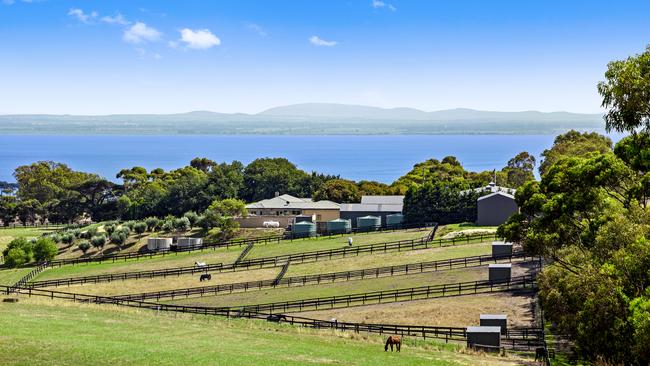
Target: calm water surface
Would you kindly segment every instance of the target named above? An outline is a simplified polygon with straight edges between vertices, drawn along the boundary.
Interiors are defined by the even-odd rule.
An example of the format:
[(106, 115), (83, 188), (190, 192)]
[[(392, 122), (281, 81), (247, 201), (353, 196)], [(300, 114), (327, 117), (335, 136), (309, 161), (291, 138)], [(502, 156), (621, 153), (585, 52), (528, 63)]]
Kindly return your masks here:
[(13, 181), (12, 173), (17, 166), (41, 160), (50, 160), (66, 163), (74, 169), (95, 173), (112, 180), (120, 169), (139, 165), (149, 169), (160, 167), (167, 170), (184, 166), (194, 157), (206, 157), (219, 162), (236, 160), (247, 163), (258, 157), (286, 157), (304, 170), (335, 174), (354, 180), (366, 179), (389, 183), (410, 170), (413, 164), (431, 158), (441, 159), (448, 155), (456, 155), (466, 169), (474, 171), (501, 169), (511, 157), (522, 151), (527, 151), (538, 157), (543, 150), (551, 146), (554, 135), (442, 135), (338, 136), (272, 136), (250, 135), (224, 136), (165, 135), (161, 136), (101, 135), (0, 135), (0, 180)]

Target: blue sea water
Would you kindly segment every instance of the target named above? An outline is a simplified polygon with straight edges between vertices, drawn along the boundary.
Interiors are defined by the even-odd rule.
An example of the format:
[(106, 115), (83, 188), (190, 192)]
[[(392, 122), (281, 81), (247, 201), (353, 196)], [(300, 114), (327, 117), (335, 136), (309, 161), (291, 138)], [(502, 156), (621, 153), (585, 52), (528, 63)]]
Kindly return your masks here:
[(410, 170), (414, 164), (432, 158), (440, 159), (449, 155), (456, 156), (467, 170), (479, 171), (503, 168), (509, 159), (522, 151), (527, 151), (538, 158), (541, 152), (552, 145), (554, 135), (442, 135), (320, 136), (216, 135), (201, 136), (185, 135), (0, 135), (0, 181), (14, 181), (12, 175), (15, 167), (41, 160), (50, 160), (67, 164), (73, 169), (96, 173), (112, 181), (120, 169), (135, 166), (142, 166), (150, 170), (158, 167), (168, 170), (184, 166), (194, 157), (206, 157), (219, 162), (238, 160), (245, 164), (259, 157), (286, 157), (301, 169), (339, 175), (344, 178), (359, 180), (364, 179), (389, 183)]

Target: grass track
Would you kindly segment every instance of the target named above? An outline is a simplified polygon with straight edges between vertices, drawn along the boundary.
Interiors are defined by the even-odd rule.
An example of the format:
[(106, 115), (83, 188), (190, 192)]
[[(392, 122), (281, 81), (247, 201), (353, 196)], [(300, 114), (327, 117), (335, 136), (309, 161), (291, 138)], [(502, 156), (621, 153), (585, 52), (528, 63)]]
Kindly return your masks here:
[(7, 365), (204, 365), (298, 365), (312, 364), (365, 365), (482, 365), (493, 366), (522, 364), (524, 360), (512, 356), (502, 357), (462, 353), (457, 346), (407, 338), (401, 353), (384, 352), (382, 339), (378, 337), (310, 330), (252, 320), (229, 320), (213, 317), (161, 314), (140, 310), (67, 303), (42, 299), (28, 299), (16, 304), (0, 303), (0, 364)]

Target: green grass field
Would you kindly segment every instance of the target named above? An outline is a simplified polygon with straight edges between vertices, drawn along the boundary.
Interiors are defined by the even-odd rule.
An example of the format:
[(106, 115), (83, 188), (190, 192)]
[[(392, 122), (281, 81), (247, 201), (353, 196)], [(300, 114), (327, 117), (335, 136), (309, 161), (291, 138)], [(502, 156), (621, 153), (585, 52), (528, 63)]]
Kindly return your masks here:
[(486, 365), (522, 365), (526, 361), (514, 355), (502, 356), (477, 354), (466, 351), (461, 346), (406, 338), (401, 353), (384, 352), (382, 336), (336, 332), (329, 330), (312, 330), (254, 320), (227, 320), (223, 318), (162, 313), (108, 306), (83, 305), (44, 299), (22, 299), (18, 304), (0, 303), (0, 364), (5, 365), (267, 365), (335, 364), (340, 365)]
[(369, 279), (330, 283), (323, 283), (316, 285), (293, 287), (281, 287), (256, 291), (200, 297), (170, 301), (169, 303), (211, 306), (231, 306), (284, 301), (362, 293), (376, 291), (451, 283), (482, 280), (487, 278), (488, 272), (487, 267), (480, 267), (476, 268), (452, 270), (432, 273), (422, 273), (410, 275), (374, 278)]
[(401, 230), (392, 232), (362, 233), (352, 235), (348, 235), (328, 237), (321, 237), (306, 239), (299, 239), (280, 245), (263, 245), (255, 246), (253, 250), (248, 254), (248, 258), (254, 258), (265, 257), (297, 253), (310, 251), (325, 250), (346, 247), (348, 246), (348, 237), (352, 237), (354, 246), (364, 245), (404, 240), (416, 239), (425, 237), (431, 230)]
[(46, 233), (50, 233), (57, 228), (53, 226), (54, 227), (42, 228), (0, 228), (0, 252), (5, 249), (8, 243), (12, 241), (13, 239), (21, 237), (28, 238), (36, 238), (41, 236)]
[(17, 268), (15, 269), (0, 269), (0, 285), (13, 285), (23, 277), (29, 273), (33, 268)]
[[(71, 265), (49, 269), (40, 274), (36, 279), (40, 280), (78, 276), (84, 276), (111, 273), (191, 266), (197, 261), (202, 261), (208, 263), (232, 263), (239, 255), (244, 247), (237, 246), (229, 248), (221, 248), (214, 250), (209, 249), (202, 251), (187, 252), (158, 257), (124, 260), (114, 262), (90, 263), (71, 266)], [(345, 237), (321, 238), (303, 239), (291, 241), (283, 241), (279, 243), (262, 244), (256, 245), (246, 258), (287, 254), (323, 249), (330, 249), (347, 245), (347, 236)], [(422, 237), (426, 235), (428, 231), (405, 230), (393, 232), (381, 233), (359, 234), (355, 236), (355, 246), (359, 243), (368, 244)]]

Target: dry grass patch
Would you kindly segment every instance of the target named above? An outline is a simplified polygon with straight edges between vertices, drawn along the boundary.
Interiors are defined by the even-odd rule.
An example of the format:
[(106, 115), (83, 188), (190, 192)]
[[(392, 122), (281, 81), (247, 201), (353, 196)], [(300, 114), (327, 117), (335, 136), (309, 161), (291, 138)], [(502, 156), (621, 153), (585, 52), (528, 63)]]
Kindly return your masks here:
[(66, 287), (60, 287), (44, 288), (50, 290), (102, 296), (109, 296), (171, 290), (193, 287), (201, 287), (240, 282), (251, 281), (266, 280), (275, 278), (280, 268), (270, 268), (266, 269), (237, 272), (212, 273), (212, 280), (199, 282), (200, 273), (175, 276), (161, 277), (97, 283), (96, 284), (74, 285)]
[(462, 327), (475, 325), (479, 325), (479, 314), (507, 314), (509, 326), (530, 326), (533, 320), (532, 307), (532, 295), (508, 293), (493, 293), (468, 296), (453, 297), (363, 306), (356, 307), (297, 313), (292, 315), (302, 316), (326, 320), (334, 318), (344, 322), (373, 323)]

